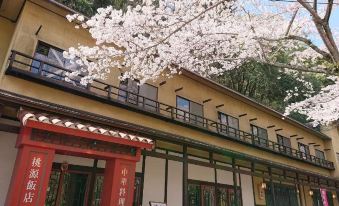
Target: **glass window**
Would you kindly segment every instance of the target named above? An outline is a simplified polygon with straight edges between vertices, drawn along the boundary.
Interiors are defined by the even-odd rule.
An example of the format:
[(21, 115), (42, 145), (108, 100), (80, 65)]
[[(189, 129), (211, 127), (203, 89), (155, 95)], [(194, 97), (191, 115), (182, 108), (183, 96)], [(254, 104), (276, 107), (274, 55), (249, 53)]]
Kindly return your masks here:
[(315, 156), (321, 159), (325, 159), (325, 155), (323, 151), (316, 149), (315, 152)]
[[(143, 96), (141, 97), (139, 97), (139, 105), (148, 110), (157, 111), (157, 104), (158, 88), (154, 86), (147, 84), (141, 84), (139, 90), (139, 95)], [(144, 97), (146, 98), (143, 98)]]
[(290, 139), (281, 135), (277, 134), (277, 139), (279, 146), (279, 150), (282, 152), (287, 153), (291, 153), (291, 143)]
[[(60, 67), (71, 72), (74, 71), (80, 71), (80, 66), (76, 64), (72, 64), (69, 60), (64, 58), (63, 55), (63, 50), (52, 46), (47, 44), (43, 42), (38, 42), (38, 43), (34, 56), (35, 60), (36, 59), (40, 61), (33, 60), (31, 70), (34, 73), (38, 73), (41, 65), (41, 61), (45, 62), (50, 64), (43, 64), (42, 67), (41, 75), (52, 79), (60, 80), (64, 80), (66, 71), (56, 67)], [(70, 82), (71, 83), (75, 86), (84, 86), (80, 84), (81, 76), (77, 76), (72, 78)], [(51, 66), (54, 65), (56, 66)]]
[(304, 144), (299, 142), (298, 145), (298, 146), (300, 153), (300, 157), (304, 159), (309, 159), (310, 157), (309, 158), (310, 153), (309, 146), (308, 146)]
[(138, 98), (136, 94), (140, 93), (139, 92), (138, 80), (137, 82), (137, 80), (125, 79), (125, 80), (120, 82), (118, 95), (118, 99), (122, 101), (125, 101), (129, 103), (136, 104), (138, 103)]
[(266, 146), (267, 148), (268, 144), (268, 134), (266, 129), (253, 125), (251, 125), (252, 134), (254, 135), (254, 139), (256, 144), (258, 144), (262, 146)]
[[(229, 115), (225, 114), (221, 112), (218, 113), (219, 121), (221, 124), (219, 128), (218, 128), (220, 132), (224, 132), (233, 137), (238, 137), (239, 135), (239, 131), (238, 133), (239, 127), (239, 120), (236, 118)], [(226, 125), (228, 126), (225, 126)]]
[(177, 112), (177, 118), (180, 119), (185, 119), (183, 120), (188, 121), (189, 119), (189, 114), (185, 112), (189, 112), (190, 110), (190, 105), (189, 100), (179, 97), (177, 97), (177, 107), (179, 110)]
[(177, 96), (177, 109), (178, 107), (177, 113), (177, 117), (178, 119), (182, 119), (191, 123), (200, 125), (201, 126), (205, 125), (204, 124), (203, 119), (203, 107), (202, 105), (189, 100), (181, 97)]

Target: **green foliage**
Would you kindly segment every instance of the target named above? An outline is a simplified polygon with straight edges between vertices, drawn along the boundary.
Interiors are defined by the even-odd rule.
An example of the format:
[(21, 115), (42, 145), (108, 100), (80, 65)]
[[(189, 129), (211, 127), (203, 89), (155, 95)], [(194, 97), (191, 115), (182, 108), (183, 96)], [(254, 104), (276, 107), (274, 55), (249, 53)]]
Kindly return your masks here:
[(94, 15), (96, 12), (98, 8), (103, 8), (111, 5), (112, 6), (117, 9), (127, 10), (127, 6), (132, 6), (132, 7), (142, 3), (142, 0), (136, 0), (132, 1), (126, 0), (55, 0), (57, 1), (72, 9), (89, 17)]
[[(227, 72), (220, 76), (211, 77), (213, 80), (234, 90), (256, 101), (282, 113), (284, 112), (285, 108), (289, 103), (303, 100), (308, 97), (303, 93), (309, 89), (304, 84), (296, 79), (296, 75), (286, 73), (277, 68), (270, 66), (254, 62), (249, 62), (234, 70)], [(329, 83), (324, 75), (312, 74), (303, 74), (305, 80), (311, 83), (315, 92), (319, 91), (323, 86)], [(293, 90), (294, 88), (298, 88), (299, 92), (299, 96), (292, 97), (288, 102), (284, 101), (288, 90)], [(289, 115), (294, 119), (303, 123), (308, 123), (307, 117), (296, 113)]]

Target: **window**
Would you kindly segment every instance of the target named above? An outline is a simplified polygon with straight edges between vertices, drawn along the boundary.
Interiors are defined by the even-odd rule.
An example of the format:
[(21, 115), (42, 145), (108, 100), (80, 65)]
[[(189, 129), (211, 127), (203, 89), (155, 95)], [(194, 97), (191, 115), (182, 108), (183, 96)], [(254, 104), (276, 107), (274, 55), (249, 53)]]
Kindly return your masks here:
[(319, 161), (317, 160), (319, 164), (321, 159), (322, 160), (325, 160), (325, 155), (323, 151), (316, 149), (315, 150), (315, 156), (320, 159)]
[[(70, 60), (63, 58), (63, 50), (40, 41), (39, 40), (34, 56), (34, 58), (38, 60), (33, 60), (31, 70), (34, 73), (38, 73), (41, 66), (41, 75), (52, 79), (61, 80), (65, 80), (65, 71), (56, 67), (60, 67), (71, 72), (76, 71), (80, 71), (79, 65), (71, 63)], [(80, 84), (81, 76), (72, 77), (72, 78), (69, 82), (75, 86), (79, 86), (84, 87), (84, 86)], [(42, 65), (41, 61), (49, 63), (50, 64), (44, 64)]]
[(291, 152), (291, 143), (290, 139), (281, 135), (277, 134), (277, 139), (279, 146), (279, 151), (290, 154)]
[(268, 134), (266, 129), (253, 125), (251, 125), (252, 134), (254, 135), (254, 140), (255, 144), (256, 144), (267, 147), (268, 145)]
[(118, 95), (118, 99), (122, 101), (137, 105), (144, 108), (145, 109), (153, 111), (157, 111), (157, 108), (158, 88), (149, 84), (143, 84), (139, 86), (139, 81), (137, 80), (125, 79), (126, 80), (120, 82), (119, 90)]
[[(218, 112), (218, 114), (219, 122), (223, 125), (220, 125), (220, 128), (218, 128), (220, 132), (226, 133), (232, 137), (239, 137), (239, 131), (238, 133), (239, 127), (239, 120), (236, 118), (229, 115), (225, 114), (221, 112)], [(225, 126), (226, 125), (228, 126)]]
[(241, 194), (240, 187), (237, 188), (237, 194), (235, 194), (233, 185), (214, 184), (214, 183), (198, 181), (196, 180), (189, 180), (188, 189), (188, 206), (214, 206), (216, 205), (221, 206), (242, 205), (241, 200)]
[(311, 157), (309, 156), (310, 154), (309, 146), (308, 146), (304, 144), (299, 142), (298, 145), (298, 146), (300, 153), (300, 157), (304, 159), (308, 159)]
[(178, 119), (181, 119), (185, 121), (189, 121), (191, 123), (196, 124), (202, 126), (204, 125), (203, 118), (203, 107), (202, 105), (189, 100), (181, 97), (177, 96), (177, 109), (178, 107), (176, 114)]

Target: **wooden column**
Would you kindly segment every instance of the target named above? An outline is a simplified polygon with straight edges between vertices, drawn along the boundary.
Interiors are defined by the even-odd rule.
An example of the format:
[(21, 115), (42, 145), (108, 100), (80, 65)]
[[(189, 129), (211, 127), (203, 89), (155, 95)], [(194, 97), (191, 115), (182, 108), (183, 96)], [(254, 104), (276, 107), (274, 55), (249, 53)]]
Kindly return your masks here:
[(36, 147), (31, 146), (21, 145), (18, 151), (12, 176), (11, 181), (6, 200), (5, 205), (8, 206), (19, 206), (23, 205), (28, 206), (45, 206), (46, 192), (48, 187), (49, 179), (51, 171), (53, 159), (54, 159), (55, 151), (51, 149), (43, 149)]
[(235, 206), (239, 206), (238, 196), (237, 183), (237, 173), (235, 171), (236, 167), (235, 162), (235, 160), (236, 159), (232, 158), (232, 162), (233, 174), (233, 185), (235, 197)]
[(104, 206), (118, 206), (122, 205), (127, 206), (132, 206), (133, 202), (134, 188), (135, 172), (136, 162), (127, 160), (119, 159), (111, 159), (106, 161), (105, 171), (104, 176), (104, 180), (101, 205)]
[(187, 147), (185, 144), (183, 147), (183, 206), (188, 206), (188, 162)]
[(270, 184), (272, 199), (273, 206), (276, 206), (275, 194), (273, 181), (272, 178), (273, 178), (272, 176), (272, 172), (270, 167), (268, 167), (268, 170), (270, 178)]

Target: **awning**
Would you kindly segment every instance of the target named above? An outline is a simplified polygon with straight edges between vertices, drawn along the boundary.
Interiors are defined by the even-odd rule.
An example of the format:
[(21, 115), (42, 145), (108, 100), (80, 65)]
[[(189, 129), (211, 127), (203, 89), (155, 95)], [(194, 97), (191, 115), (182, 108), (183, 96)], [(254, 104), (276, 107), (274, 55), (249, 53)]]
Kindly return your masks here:
[(153, 145), (153, 140), (151, 139), (132, 134), (128, 134), (125, 132), (120, 131), (116, 129), (110, 128), (105, 128), (88, 123), (82, 122), (77, 120), (45, 113), (42, 113), (35, 111), (19, 110), (18, 117), (24, 127), (29, 121), (33, 121), (62, 127), (67, 128), (98, 134), (109, 136), (113, 138), (119, 138), (149, 144)]

